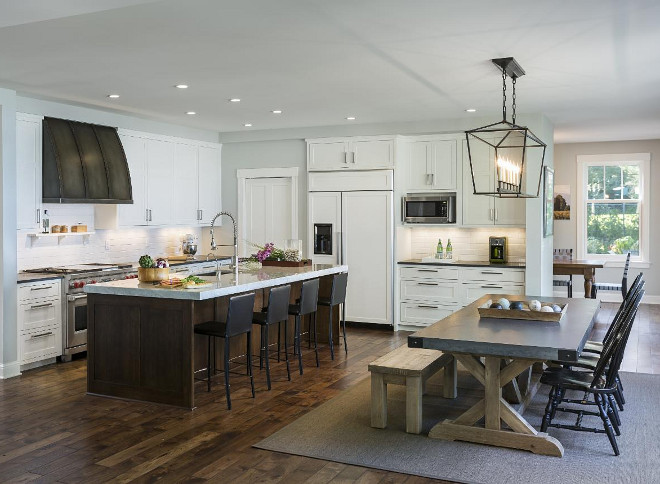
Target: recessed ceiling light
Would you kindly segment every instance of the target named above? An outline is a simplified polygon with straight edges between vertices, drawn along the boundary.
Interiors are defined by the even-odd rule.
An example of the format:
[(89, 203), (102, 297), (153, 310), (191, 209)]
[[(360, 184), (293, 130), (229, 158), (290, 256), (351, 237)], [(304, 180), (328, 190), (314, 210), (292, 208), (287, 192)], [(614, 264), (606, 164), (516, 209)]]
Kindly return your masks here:
[(189, 111), (185, 113), (188, 115), (194, 115), (198, 114), (194, 111)]
[(113, 99), (119, 98), (121, 96), (118, 94), (110, 94), (106, 97)]
[(241, 101), (241, 99), (239, 98), (230, 98), (229, 101), (230, 102), (236, 103)]
[(178, 84), (174, 86), (177, 88), (180, 89), (187, 89), (189, 86), (186, 84)]
[(469, 108), (465, 110), (465, 111), (469, 113), (473, 113), (477, 111), (476, 110), (475, 108)]
[(351, 121), (356, 119), (356, 117), (352, 116), (348, 116), (350, 117), (346, 117), (346, 120), (350, 120)]
[(282, 114), (282, 110), (272, 110), (272, 113), (275, 114)]
[(250, 123), (245, 123), (244, 126), (247, 127), (252, 127), (252, 124)]

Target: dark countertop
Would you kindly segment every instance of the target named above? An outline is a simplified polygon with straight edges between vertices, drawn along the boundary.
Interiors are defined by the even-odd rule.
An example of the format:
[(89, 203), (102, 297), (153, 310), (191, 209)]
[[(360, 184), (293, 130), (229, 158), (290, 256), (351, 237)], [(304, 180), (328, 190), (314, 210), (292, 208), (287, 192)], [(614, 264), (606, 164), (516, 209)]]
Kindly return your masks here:
[(17, 284), (32, 282), (40, 281), (61, 279), (62, 275), (58, 274), (36, 273), (22, 273), (17, 274)]
[(410, 259), (406, 260), (398, 261), (398, 264), (417, 265), (429, 265), (469, 267), (487, 267), (510, 268), (525, 268), (526, 264), (523, 262), (491, 263), (488, 261), (472, 261), (450, 262), (446, 262), (442, 260), (438, 260), (437, 262), (424, 262), (420, 259)]

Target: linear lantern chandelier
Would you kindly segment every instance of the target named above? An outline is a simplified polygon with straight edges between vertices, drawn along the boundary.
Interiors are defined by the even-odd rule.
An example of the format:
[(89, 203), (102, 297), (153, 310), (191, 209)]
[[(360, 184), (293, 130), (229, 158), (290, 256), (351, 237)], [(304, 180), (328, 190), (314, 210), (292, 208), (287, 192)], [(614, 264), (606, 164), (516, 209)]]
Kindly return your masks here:
[[(516, 80), (526, 73), (513, 57), (504, 58), (492, 59), (493, 63), (501, 69), (503, 86), (502, 121), (478, 128), (466, 131), (466, 137), (474, 194), (505, 198), (534, 198), (539, 197), (546, 146), (528, 127), (516, 125)], [(507, 121), (506, 98), (506, 84), (507, 76), (512, 80), (512, 122)], [(492, 171), (495, 183), (490, 175)], [(538, 184), (536, 175), (538, 168)], [(528, 186), (532, 191), (528, 192)], [(536, 189), (534, 194), (534, 184)]]

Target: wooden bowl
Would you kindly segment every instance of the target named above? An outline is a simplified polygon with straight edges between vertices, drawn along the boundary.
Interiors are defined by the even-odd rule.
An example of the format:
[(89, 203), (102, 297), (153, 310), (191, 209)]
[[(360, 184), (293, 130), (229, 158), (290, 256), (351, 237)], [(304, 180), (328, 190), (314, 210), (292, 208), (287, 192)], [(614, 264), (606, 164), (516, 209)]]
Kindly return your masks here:
[(169, 279), (170, 272), (169, 268), (148, 268), (138, 267), (138, 280), (141, 282), (154, 282)]

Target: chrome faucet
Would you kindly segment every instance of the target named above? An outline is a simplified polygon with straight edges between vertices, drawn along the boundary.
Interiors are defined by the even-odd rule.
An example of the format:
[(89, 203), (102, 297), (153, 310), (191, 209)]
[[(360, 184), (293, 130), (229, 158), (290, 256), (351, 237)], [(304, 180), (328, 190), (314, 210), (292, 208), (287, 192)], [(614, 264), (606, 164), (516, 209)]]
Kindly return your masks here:
[[(210, 244), (211, 246), (211, 251), (215, 251), (219, 247), (228, 247), (233, 246), (228, 244), (216, 244), (214, 236), (214, 225), (217, 218), (224, 215), (230, 218), (232, 222), (233, 226), (233, 242), (234, 254), (232, 259), (233, 261), (233, 265), (232, 269), (236, 275), (238, 272), (238, 233), (237, 224), (235, 219), (233, 215), (225, 211), (221, 211), (214, 216), (211, 222), (211, 228), (210, 232), (211, 238)], [(207, 261), (211, 254), (210, 252), (207, 256)]]

